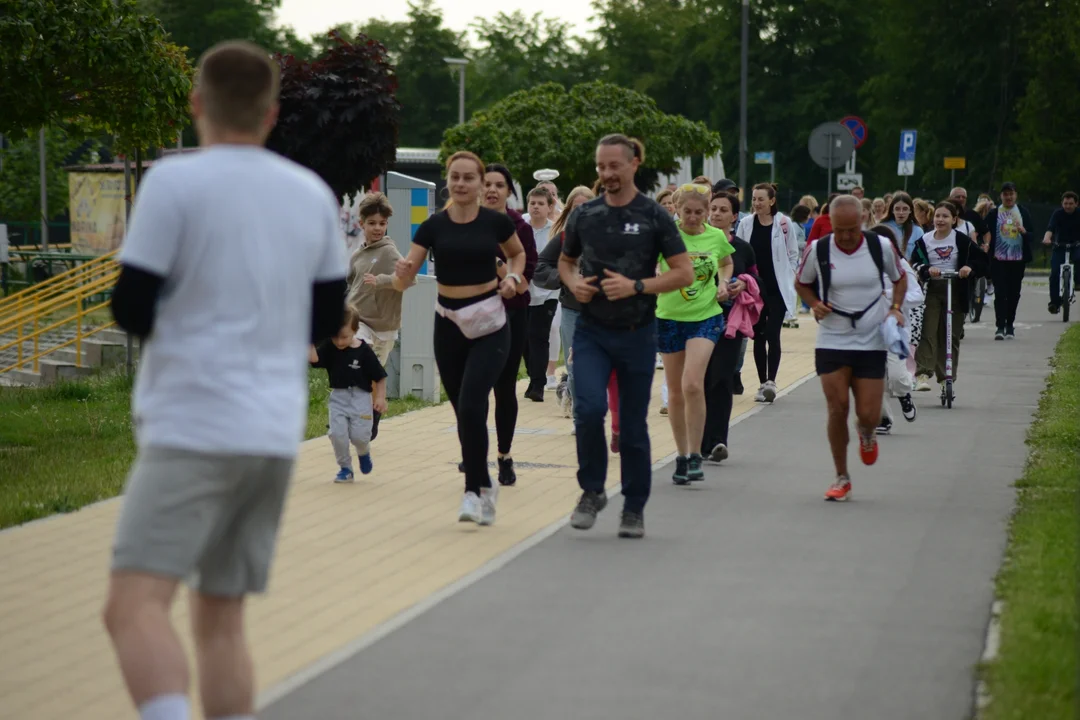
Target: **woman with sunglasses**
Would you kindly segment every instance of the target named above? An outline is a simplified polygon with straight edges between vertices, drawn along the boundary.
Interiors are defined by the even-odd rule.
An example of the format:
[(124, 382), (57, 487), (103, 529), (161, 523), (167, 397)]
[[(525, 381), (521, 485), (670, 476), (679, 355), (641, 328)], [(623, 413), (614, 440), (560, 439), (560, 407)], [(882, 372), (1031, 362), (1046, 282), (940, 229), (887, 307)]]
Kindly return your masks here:
[[(659, 350), (663, 356), (665, 376), (669, 390), (668, 415), (678, 452), (673, 480), (678, 485), (704, 480), (703, 457), (700, 452), (706, 419), (705, 376), (714, 349), (724, 330), (723, 308), (717, 302), (727, 300), (733, 266), (731, 256), (735, 252), (721, 230), (707, 224), (712, 189), (708, 185), (688, 184), (679, 188), (675, 201), (679, 218), (678, 227), (694, 268), (694, 279), (691, 285), (659, 296), (656, 311)], [(659, 258), (660, 272), (666, 272), (668, 267), (664, 259)]]
[(779, 211), (776, 202), (776, 186), (768, 183), (754, 185), (752, 197), (753, 215), (745, 218), (738, 225), (737, 236), (749, 243), (753, 249), (757, 260), (761, 294), (764, 304), (758, 325), (754, 329), (754, 357), (760, 383), (754, 402), (772, 403), (777, 395), (776, 381), (781, 359), (781, 332), (785, 318), (789, 313), (794, 317), (798, 309), (794, 281), (799, 258), (796, 234), (788, 217)]

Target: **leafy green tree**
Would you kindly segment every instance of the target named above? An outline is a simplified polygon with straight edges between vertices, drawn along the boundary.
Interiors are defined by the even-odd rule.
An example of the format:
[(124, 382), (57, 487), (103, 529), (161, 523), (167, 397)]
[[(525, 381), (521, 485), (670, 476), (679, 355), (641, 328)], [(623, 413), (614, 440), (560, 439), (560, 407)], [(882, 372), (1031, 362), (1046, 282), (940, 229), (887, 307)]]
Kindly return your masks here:
[(169, 42), (158, 20), (139, 13), (134, 0), (69, 0), (63, 4), (30, 0), (7, 0), (14, 11), (0, 15), (0, 111), (0, 132), (17, 136), (63, 122), (74, 122), (84, 129), (115, 135), (119, 150), (162, 146), (173, 141), (180, 126), (186, 121), (191, 69), (181, 49)]
[(275, 16), (282, 0), (141, 0), (145, 9), (159, 19), (174, 41), (188, 49), (189, 58), (194, 62), (208, 49), (219, 42), (238, 39), (248, 40), (270, 51), (307, 58), (312, 54), (312, 46), (301, 41), (290, 28), (278, 28), (275, 23)]
[(351, 42), (335, 35), (336, 46), (315, 61), (307, 62), (292, 56), (278, 56), (282, 70), (279, 120), (268, 142), (268, 147), (314, 170), (325, 180), (339, 197), (356, 191), (393, 165), (396, 155), (400, 106), (395, 97), (396, 83), (384, 46), (362, 34)]
[[(39, 164), (38, 139), (35, 135), (15, 141), (6, 150), (0, 151), (0, 216), (6, 220), (28, 222), (40, 220)], [(70, 133), (59, 127), (51, 127), (46, 132), (46, 182), (49, 213), (54, 217), (67, 208), (69, 199), (68, 173), (63, 167), (92, 155), (94, 142), (84, 140), (76, 133)]]
[(446, 131), (440, 153), (444, 159), (457, 150), (472, 150), (487, 162), (502, 162), (525, 183), (536, 169), (548, 167), (558, 169), (568, 185), (592, 185), (596, 178), (594, 154), (597, 141), (605, 134), (619, 132), (641, 139), (646, 145), (646, 168), (639, 176), (639, 185), (654, 187), (658, 173), (672, 172), (678, 157), (714, 153), (721, 148), (721, 137), (702, 124), (661, 112), (653, 100), (641, 93), (600, 82), (576, 85), (569, 92), (561, 85), (550, 83), (516, 93), (475, 114), (470, 121)]

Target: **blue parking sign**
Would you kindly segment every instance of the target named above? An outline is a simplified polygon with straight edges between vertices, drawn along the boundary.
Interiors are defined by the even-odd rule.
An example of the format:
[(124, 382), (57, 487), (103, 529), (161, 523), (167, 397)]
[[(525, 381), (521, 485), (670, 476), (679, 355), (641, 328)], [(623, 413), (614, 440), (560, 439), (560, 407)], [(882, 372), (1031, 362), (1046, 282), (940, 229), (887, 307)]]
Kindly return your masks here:
[(900, 138), (899, 161), (913, 162), (915, 160), (917, 132), (916, 130), (902, 130)]

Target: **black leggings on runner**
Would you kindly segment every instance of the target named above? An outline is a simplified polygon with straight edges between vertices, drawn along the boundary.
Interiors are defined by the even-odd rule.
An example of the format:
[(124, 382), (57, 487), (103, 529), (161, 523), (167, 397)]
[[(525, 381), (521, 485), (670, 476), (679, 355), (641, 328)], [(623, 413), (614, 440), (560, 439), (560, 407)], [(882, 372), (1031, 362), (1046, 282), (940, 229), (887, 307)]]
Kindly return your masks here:
[[(434, 331), (434, 354), (443, 385), (455, 412), (465, 474), (465, 491), (479, 494), (481, 487), (492, 487), (487, 462), (489, 440), (487, 423), (488, 397), (505, 364), (510, 344), (510, 329), (505, 326), (494, 333), (471, 340), (465, 337), (453, 321), (436, 315)], [(472, 298), (465, 302), (440, 297), (440, 303), (449, 309), (459, 309), (480, 299)]]
[(498, 445), (498, 452), (505, 455), (510, 453), (515, 431), (518, 414), (518, 401), (516, 393), (516, 386), (528, 331), (528, 307), (524, 307), (506, 311), (510, 338), (508, 351), (505, 364), (494, 386), (495, 402), (495, 416)]
[(766, 295), (759, 322), (754, 328), (753, 352), (760, 383), (776, 380), (781, 359), (781, 334), (786, 312), (786, 305), (782, 296), (770, 296)]
[(722, 335), (716, 345), (710, 359), (705, 378), (706, 418), (703, 435), (701, 453), (707, 458), (718, 443), (727, 445), (733, 402), (735, 371), (744, 339), (740, 336), (730, 339)]

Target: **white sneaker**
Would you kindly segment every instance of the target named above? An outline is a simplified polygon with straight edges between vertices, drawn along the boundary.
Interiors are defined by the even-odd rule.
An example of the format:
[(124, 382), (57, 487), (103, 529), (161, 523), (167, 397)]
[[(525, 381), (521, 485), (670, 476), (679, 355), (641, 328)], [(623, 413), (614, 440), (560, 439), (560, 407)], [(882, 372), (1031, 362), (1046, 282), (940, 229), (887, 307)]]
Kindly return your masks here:
[(459, 522), (468, 522), (481, 523), (481, 501), (479, 496), (472, 492), (465, 492), (459, 512)]
[(545, 387), (545, 391), (555, 391), (558, 386), (558, 381), (554, 375), (548, 375)]
[(771, 403), (775, 401), (777, 394), (777, 388), (775, 382), (771, 381), (767, 381), (762, 387), (761, 392), (764, 398), (764, 402)]
[(764, 391), (766, 386), (764, 384), (760, 386), (758, 391), (753, 400), (758, 403), (762, 403), (766, 402)]
[(931, 391), (931, 387), (926, 377), (921, 376), (916, 378), (916, 382), (915, 391), (920, 392), (927, 392)]
[(480, 509), (481, 515), (478, 524), (482, 526), (490, 526), (494, 524), (496, 513), (496, 504), (498, 493), (498, 486), (494, 481), (491, 488), (481, 488), (480, 503)]
[(661, 354), (657, 352), (656, 357), (656, 362), (655, 369), (663, 369), (664, 365), (663, 364), (663, 359)]

